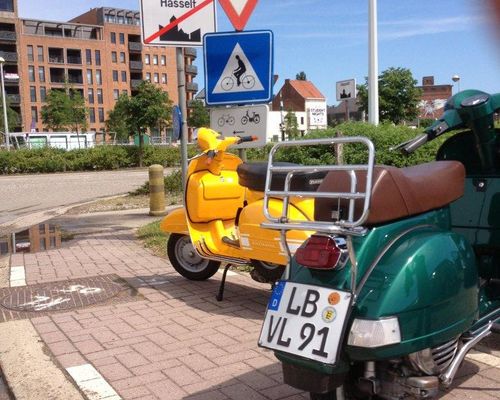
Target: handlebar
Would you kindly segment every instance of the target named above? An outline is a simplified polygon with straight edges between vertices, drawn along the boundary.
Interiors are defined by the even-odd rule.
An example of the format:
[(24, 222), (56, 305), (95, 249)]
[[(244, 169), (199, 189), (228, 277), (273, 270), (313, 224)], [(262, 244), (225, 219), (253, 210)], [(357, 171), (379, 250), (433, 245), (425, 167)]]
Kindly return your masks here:
[(418, 136), (409, 142), (402, 148), (403, 150), (406, 154), (410, 154), (426, 143), (427, 143), (429, 138), (427, 134), (425, 133)]

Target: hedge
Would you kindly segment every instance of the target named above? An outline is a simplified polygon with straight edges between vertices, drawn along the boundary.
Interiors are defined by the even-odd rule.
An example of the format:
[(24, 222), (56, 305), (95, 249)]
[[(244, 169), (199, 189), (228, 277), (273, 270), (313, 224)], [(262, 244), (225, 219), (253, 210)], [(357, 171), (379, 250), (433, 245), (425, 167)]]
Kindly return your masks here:
[[(104, 170), (134, 167), (138, 167), (138, 146), (99, 146), (88, 149), (79, 149), (68, 151), (53, 148), (33, 149), (24, 149), (12, 151), (0, 151), (0, 174), (19, 173), (42, 173), (72, 171)], [(362, 136), (370, 138), (374, 143), (376, 150), (376, 163), (400, 167), (432, 161), (440, 145), (449, 135), (444, 136), (426, 145), (410, 156), (405, 156), (399, 152), (390, 150), (391, 147), (408, 140), (419, 134), (421, 130), (387, 124), (383, 124), (377, 127), (369, 124), (356, 122), (348, 122), (331, 129), (314, 131), (304, 137), (305, 139), (331, 137), (335, 136), (339, 132), (346, 136)], [(277, 156), (277, 160), (284, 160), (301, 164), (335, 163), (335, 154), (326, 146), (318, 147), (304, 147), (288, 148), (279, 152)], [(143, 154), (143, 166), (158, 164), (168, 167), (180, 166), (180, 148), (174, 147), (145, 146)], [(344, 150), (345, 163), (364, 163), (366, 151), (360, 151), (360, 146), (346, 146)], [(247, 150), (247, 160), (252, 161), (261, 161), (266, 159), (273, 144), (271, 143), (262, 148)], [(195, 145), (188, 145), (188, 157), (193, 157), (198, 151)]]
[[(138, 146), (99, 146), (94, 148), (84, 149), (77, 149), (68, 151), (54, 148), (30, 149), (22, 149), (8, 152), (0, 150), (0, 174), (23, 173), (43, 173), (73, 171), (108, 170), (138, 166)], [(180, 148), (172, 147), (145, 146), (143, 154), (143, 165), (147, 166), (155, 164), (159, 164), (165, 167), (180, 166)], [(191, 144), (188, 148), (188, 156), (195, 155), (196, 149)]]

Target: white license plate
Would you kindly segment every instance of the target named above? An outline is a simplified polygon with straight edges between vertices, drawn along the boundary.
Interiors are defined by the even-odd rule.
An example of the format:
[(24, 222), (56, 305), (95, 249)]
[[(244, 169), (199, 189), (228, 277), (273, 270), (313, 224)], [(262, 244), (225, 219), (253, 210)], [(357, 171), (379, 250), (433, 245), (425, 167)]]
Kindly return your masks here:
[(275, 287), (269, 302), (259, 341), (260, 346), (289, 353), (328, 364), (335, 364), (345, 319), (350, 305), (351, 297), (350, 293), (333, 289), (284, 281), (279, 281)]

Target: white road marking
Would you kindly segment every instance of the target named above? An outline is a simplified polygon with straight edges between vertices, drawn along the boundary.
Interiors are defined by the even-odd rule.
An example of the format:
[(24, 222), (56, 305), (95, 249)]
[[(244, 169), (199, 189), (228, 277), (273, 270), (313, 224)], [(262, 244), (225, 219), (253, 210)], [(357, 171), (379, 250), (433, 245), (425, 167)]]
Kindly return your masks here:
[(89, 400), (121, 400), (121, 398), (111, 386), (91, 364), (86, 364), (78, 366), (72, 367), (66, 369), (79, 387), (85, 394)]

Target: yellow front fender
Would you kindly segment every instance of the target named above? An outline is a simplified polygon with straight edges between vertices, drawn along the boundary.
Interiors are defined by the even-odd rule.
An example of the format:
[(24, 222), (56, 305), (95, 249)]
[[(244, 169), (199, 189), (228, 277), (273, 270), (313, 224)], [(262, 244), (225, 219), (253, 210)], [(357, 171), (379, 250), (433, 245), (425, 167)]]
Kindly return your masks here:
[(187, 224), (186, 217), (185, 209), (182, 207), (173, 210), (167, 215), (162, 219), (160, 226), (161, 231), (167, 233), (177, 233), (182, 234), (189, 235), (189, 232)]

